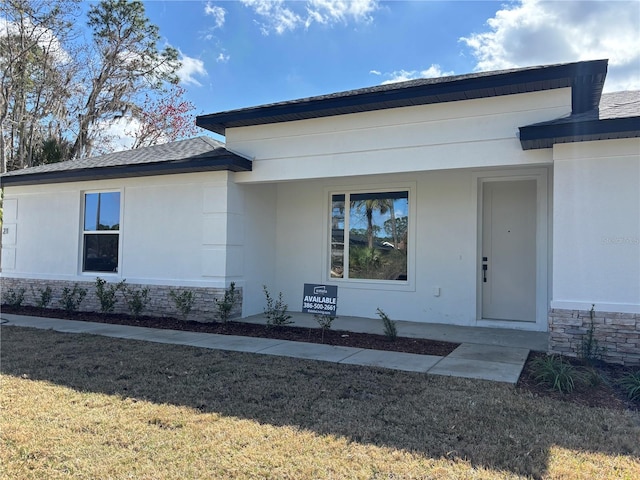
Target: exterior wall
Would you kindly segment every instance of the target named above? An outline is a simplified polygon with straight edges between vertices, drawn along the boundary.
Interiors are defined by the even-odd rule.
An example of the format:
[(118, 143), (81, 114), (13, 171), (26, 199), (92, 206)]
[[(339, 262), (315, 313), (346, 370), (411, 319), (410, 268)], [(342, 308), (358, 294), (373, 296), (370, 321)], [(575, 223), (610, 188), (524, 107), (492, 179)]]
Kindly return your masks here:
[[(593, 320), (593, 334), (598, 346), (597, 356), (608, 362), (626, 365), (640, 365), (640, 314), (611, 312), (595, 312)], [(591, 316), (588, 310), (580, 310), (552, 309), (549, 314), (549, 332), (550, 352), (571, 356), (577, 356), (587, 333), (591, 327)]]
[(551, 308), (577, 310), (588, 310), (593, 303), (599, 311), (630, 313), (640, 313), (640, 138), (559, 145), (554, 147), (554, 202), (553, 213), (554, 233), (553, 290)]
[[(291, 311), (301, 311), (303, 283), (316, 283), (338, 285), (338, 316), (353, 316), (377, 318), (376, 308), (380, 308), (395, 320), (475, 326), (478, 319), (477, 300), (478, 271), (477, 214), (478, 202), (476, 184), (478, 170), (452, 170), (404, 175), (395, 175), (287, 183), (278, 184), (276, 259), (274, 295), (281, 291)], [(328, 279), (329, 195), (333, 189), (374, 189), (379, 187), (390, 189), (410, 188), (410, 224), (408, 281), (400, 284)], [(546, 329), (546, 322), (541, 326), (508, 326), (516, 328)], [(546, 304), (541, 316), (546, 319)], [(434, 295), (434, 288), (439, 288), (438, 295)]]
[(589, 326), (589, 309), (593, 303), (596, 309), (595, 330), (599, 345), (605, 349), (604, 359), (611, 362), (640, 365), (640, 139), (624, 139), (559, 145), (554, 146), (554, 205), (553, 212), (554, 230), (553, 291), (549, 317), (550, 337), (550, 351), (575, 355)]
[(18, 272), (31, 273), (47, 276), (70, 277), (75, 276), (79, 257), (80, 195), (73, 187), (59, 185), (48, 187), (11, 188), (5, 186), (2, 246), (2, 272)]
[(571, 112), (571, 93), (569, 88), (542, 92), (402, 108), (275, 124), (227, 129), (226, 148), (253, 160), (253, 171), (237, 174), (236, 179), (239, 183), (328, 178), (364, 175), (386, 174), (460, 168), (498, 167), (520, 165), (551, 164), (551, 150), (523, 151), (518, 138), (518, 127), (567, 115)]
[(243, 277), (244, 205), (241, 191), (232, 181), (228, 172), (177, 175), (5, 188), (6, 222), (3, 226), (2, 276), (16, 278), (57, 279), (82, 282), (95, 280), (97, 273), (82, 273), (82, 199), (85, 191), (117, 190), (121, 192), (120, 265), (118, 273), (100, 273), (101, 277), (111, 281), (124, 279), (133, 284), (224, 288), (232, 281), (240, 282)]
[[(127, 286), (135, 290), (139, 290), (145, 287), (149, 289), (149, 303), (142, 313), (144, 315), (181, 318), (181, 314), (170, 294), (172, 290), (178, 293), (187, 290), (192, 292), (194, 300), (191, 313), (185, 319), (206, 322), (218, 320), (215, 299), (222, 299), (226, 290), (222, 288), (192, 287), (174, 287), (162, 285), (151, 285), (131, 284), (127, 281)], [(59, 280), (51, 280), (3, 277), (2, 281), (3, 292), (13, 291), (17, 293), (24, 289), (24, 301), (23, 305), (36, 306), (40, 296), (40, 292), (48, 287), (52, 289), (52, 298), (48, 308), (62, 308), (60, 302), (64, 288), (72, 289), (77, 286), (86, 290), (87, 294), (80, 305), (79, 311), (92, 312), (100, 312), (100, 302), (95, 293), (95, 282), (84, 281), (78, 282)], [(121, 291), (117, 295), (117, 302), (113, 313), (130, 313)], [(242, 289), (238, 288), (240, 297), (231, 314), (231, 318), (239, 317), (241, 313), (242, 297)]]
[[(152, 301), (148, 312), (155, 315), (175, 315), (175, 305), (168, 295), (171, 289), (191, 289), (197, 295), (192, 318), (206, 320), (212, 317), (213, 297), (222, 295), (232, 281), (243, 294), (244, 300), (236, 314), (246, 316), (262, 312), (264, 305), (263, 285), (274, 288), (276, 226), (276, 185), (236, 185), (231, 172), (191, 174), (5, 188), (2, 260), (2, 290), (26, 288), (26, 304), (36, 304), (32, 292), (49, 285), (59, 294), (66, 285), (71, 288), (77, 283), (90, 291), (80, 308), (87, 311), (99, 311), (99, 303), (93, 292), (96, 276), (115, 283), (125, 278), (128, 285), (150, 288)], [(82, 201), (84, 191), (117, 190), (121, 192), (121, 230), (120, 267), (117, 273), (82, 273)], [(58, 298), (53, 298), (52, 307), (57, 307)], [(120, 312), (126, 312), (125, 304), (120, 304)]]

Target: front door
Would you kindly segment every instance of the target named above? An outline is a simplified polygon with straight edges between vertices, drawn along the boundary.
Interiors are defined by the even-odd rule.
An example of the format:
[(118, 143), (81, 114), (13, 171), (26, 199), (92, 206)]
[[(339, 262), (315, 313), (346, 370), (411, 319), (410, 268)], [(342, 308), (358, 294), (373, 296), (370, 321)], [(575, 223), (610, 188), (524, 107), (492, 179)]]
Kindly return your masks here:
[(483, 183), (482, 234), (482, 272), (482, 319), (527, 322), (536, 322), (536, 228), (537, 222), (536, 201), (537, 189), (536, 180), (487, 181)]

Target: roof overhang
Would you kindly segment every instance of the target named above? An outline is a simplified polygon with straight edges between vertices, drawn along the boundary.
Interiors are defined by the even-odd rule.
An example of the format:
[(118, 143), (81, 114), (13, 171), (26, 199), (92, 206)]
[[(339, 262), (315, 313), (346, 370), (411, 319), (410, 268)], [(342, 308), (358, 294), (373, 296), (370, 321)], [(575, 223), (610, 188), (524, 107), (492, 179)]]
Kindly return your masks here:
[(549, 122), (520, 127), (520, 140), (523, 150), (550, 148), (555, 144), (600, 140), (640, 137), (640, 117), (631, 117), (608, 119), (597, 119), (574, 121), (569, 116), (564, 122)]
[(4, 175), (0, 177), (0, 186), (16, 186), (73, 182), (119, 178), (127, 178), (162, 175), (219, 171), (228, 171), (237, 172), (252, 171), (252, 161), (236, 155), (230, 154), (225, 156), (203, 157), (166, 161), (103, 167), (83, 168), (45, 172), (28, 173), (13, 175)]
[(431, 79), (423, 79), (332, 94), (199, 116), (196, 119), (196, 125), (224, 136), (227, 128), (251, 126), (317, 118), (394, 108), (474, 99), (572, 87), (572, 114), (582, 113), (597, 107), (602, 91), (607, 71), (607, 59), (555, 65), (514, 69), (495, 72), (487, 72)]

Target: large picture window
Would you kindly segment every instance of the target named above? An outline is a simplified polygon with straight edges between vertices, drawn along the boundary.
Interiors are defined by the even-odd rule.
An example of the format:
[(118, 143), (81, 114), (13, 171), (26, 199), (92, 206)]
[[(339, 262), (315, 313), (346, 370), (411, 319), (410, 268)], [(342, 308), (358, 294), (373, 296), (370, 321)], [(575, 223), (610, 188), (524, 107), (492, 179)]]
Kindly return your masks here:
[(391, 191), (389, 192), (355, 193), (332, 194), (331, 202), (330, 278), (400, 281), (407, 281), (407, 254), (409, 207), (409, 191)]
[(117, 272), (118, 267), (120, 222), (120, 192), (102, 192), (100, 193), (85, 193), (84, 198), (83, 258), (83, 271), (92, 272)]

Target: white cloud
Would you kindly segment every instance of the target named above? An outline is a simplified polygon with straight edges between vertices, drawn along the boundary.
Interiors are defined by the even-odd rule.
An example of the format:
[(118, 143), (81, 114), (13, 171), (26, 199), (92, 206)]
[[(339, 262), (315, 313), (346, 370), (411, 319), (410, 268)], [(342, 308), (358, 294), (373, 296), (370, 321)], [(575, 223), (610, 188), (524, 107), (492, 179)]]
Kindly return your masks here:
[[(383, 85), (389, 84), (421, 78), (434, 78), (453, 75), (454, 71), (442, 71), (440, 65), (436, 64), (432, 64), (428, 69), (419, 71), (417, 70), (406, 71), (408, 70), (400, 70), (384, 75), (389, 78), (381, 83)], [(372, 71), (369, 73), (373, 73), (377, 71)]]
[(263, 34), (267, 35), (273, 32), (281, 34), (287, 31), (292, 31), (300, 27), (309, 28), (314, 22), (325, 25), (332, 25), (336, 23), (346, 24), (350, 21), (359, 22), (368, 22), (372, 20), (372, 14), (378, 7), (378, 0), (308, 0), (304, 2), (285, 2), (285, 0), (241, 0), (244, 5), (252, 9), (263, 21), (257, 21)]
[(469, 46), (477, 60), (476, 70), (483, 71), (525, 66), (609, 58), (609, 71), (605, 87), (608, 91), (640, 88), (640, 6), (637, 1), (573, 1), (569, 2), (532, 0), (522, 0), (496, 12), (495, 16), (486, 22), (490, 30), (461, 38), (462, 42)]
[(205, 6), (205, 15), (212, 16), (214, 20), (214, 28), (223, 28), (225, 21), (226, 10), (221, 7), (213, 5), (210, 1)]
[[(55, 62), (60, 65), (71, 62), (72, 58), (56, 36), (52, 30), (33, 24), (29, 18), (25, 18), (22, 24), (23, 34), (29, 42), (33, 41)], [(14, 35), (20, 35), (20, 30), (18, 25), (4, 18), (0, 18), (0, 38), (5, 36)]]
[(299, 26), (302, 22), (302, 18), (286, 6), (284, 0), (241, 0), (244, 5), (252, 9), (256, 14), (264, 19), (264, 22), (257, 22), (260, 27), (263, 34), (266, 35), (273, 31), (279, 34), (281, 34), (288, 30), (293, 30)]
[[(142, 127), (142, 121), (129, 115), (110, 120), (106, 120), (98, 121), (93, 128), (96, 134), (93, 146), (92, 156), (106, 154), (119, 151), (130, 150), (134, 145), (137, 134), (139, 134)], [(171, 141), (167, 135), (161, 135), (157, 140), (157, 145)]]
[(221, 52), (216, 59), (216, 62), (221, 63), (226, 63), (229, 61), (230, 57), (230, 55), (225, 55), (225, 54)]
[(346, 23), (350, 19), (356, 22), (369, 22), (373, 19), (371, 15), (378, 7), (377, 1), (373, 0), (308, 0), (307, 7), (308, 16), (305, 25), (308, 27), (313, 20), (321, 24)]
[(194, 77), (199, 76), (207, 76), (207, 72), (204, 66), (204, 62), (202, 60), (187, 56), (180, 52), (180, 60), (182, 64), (177, 74), (182, 84), (189, 85), (201, 86), (201, 83)]
[(432, 64), (429, 68), (420, 72), (420, 78), (433, 78), (449, 76), (454, 75), (454, 71), (443, 71), (440, 66), (441, 65), (436, 64)]
[(141, 125), (138, 120), (129, 116), (125, 116), (114, 120), (104, 121), (98, 121), (94, 127), (97, 136), (94, 140), (92, 155), (98, 155), (131, 149), (135, 140), (135, 134)]

